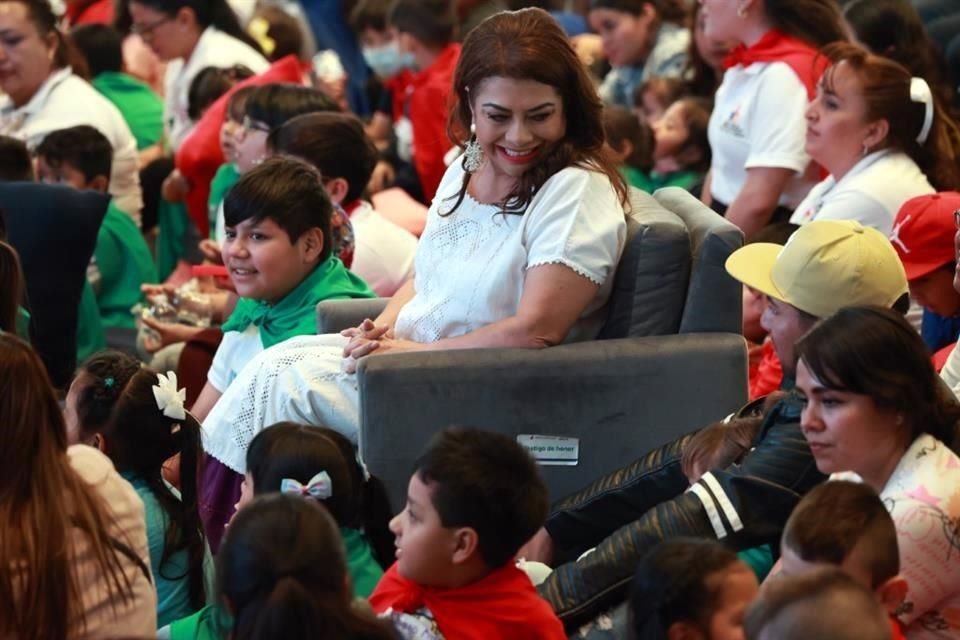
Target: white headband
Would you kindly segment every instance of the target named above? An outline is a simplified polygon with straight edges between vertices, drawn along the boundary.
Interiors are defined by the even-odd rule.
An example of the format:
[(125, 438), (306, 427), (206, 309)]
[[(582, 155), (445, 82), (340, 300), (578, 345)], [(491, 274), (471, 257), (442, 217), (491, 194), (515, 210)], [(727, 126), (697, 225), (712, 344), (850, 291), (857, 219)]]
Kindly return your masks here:
[(925, 108), (925, 113), (924, 122), (919, 133), (915, 139), (921, 145), (925, 143), (932, 127), (934, 116), (934, 106), (932, 93), (928, 84), (923, 78), (917, 77), (912, 77), (910, 87), (910, 96), (912, 101), (924, 104)]

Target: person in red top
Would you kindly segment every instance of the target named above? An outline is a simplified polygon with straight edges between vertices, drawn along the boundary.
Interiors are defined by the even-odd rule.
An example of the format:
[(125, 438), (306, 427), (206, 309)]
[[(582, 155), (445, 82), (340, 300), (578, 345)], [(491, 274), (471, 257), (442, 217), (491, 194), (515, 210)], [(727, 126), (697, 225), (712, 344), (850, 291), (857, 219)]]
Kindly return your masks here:
[(558, 640), (567, 638), (562, 625), (547, 602), (538, 595), (528, 576), (515, 566), (514, 557), (521, 546), (545, 521), (549, 504), (547, 490), (538, 468), (527, 452), (509, 436), (474, 429), (452, 428), (435, 435), (417, 463), (409, 483), (406, 507), (389, 525), (396, 537), (396, 563), (388, 570), (369, 599), (374, 611), (391, 619), (403, 638), (442, 637), (463, 640)]
[(398, 141), (398, 154), (402, 160), (412, 161), (422, 189), (424, 200), (428, 205), (432, 200), (447, 168), (443, 157), (454, 146), (447, 135), (447, 122), (450, 108), (454, 73), (460, 53), (460, 45), (453, 41), (456, 34), (455, 14), (450, 0), (395, 0), (388, 15), (388, 23), (397, 33), (397, 42), (399, 51), (412, 57), (416, 71), (401, 74), (389, 86), (393, 93), (394, 103), (394, 128)]

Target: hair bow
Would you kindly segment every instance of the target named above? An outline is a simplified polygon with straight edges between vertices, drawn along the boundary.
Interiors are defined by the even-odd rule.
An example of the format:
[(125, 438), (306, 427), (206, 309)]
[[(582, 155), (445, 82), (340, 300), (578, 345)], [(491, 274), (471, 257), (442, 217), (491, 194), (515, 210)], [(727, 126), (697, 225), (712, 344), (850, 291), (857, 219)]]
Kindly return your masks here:
[(932, 93), (928, 83), (923, 78), (917, 77), (912, 77), (910, 87), (910, 97), (912, 101), (923, 104), (925, 108), (925, 112), (924, 121), (916, 140), (921, 145), (925, 143), (929, 135), (933, 123), (934, 115), (934, 101)]
[(186, 397), (186, 389), (177, 389), (177, 378), (175, 372), (172, 371), (165, 375), (160, 373), (157, 374), (158, 384), (152, 387), (153, 392), (158, 408), (165, 416), (177, 420), (183, 420), (186, 416), (184, 405)]
[(286, 478), (282, 479), (280, 489), (281, 493), (288, 494), (297, 494), (306, 497), (311, 497), (318, 500), (324, 500), (332, 496), (332, 484), (331, 479), (326, 471), (321, 471), (311, 478), (305, 486), (294, 479)]

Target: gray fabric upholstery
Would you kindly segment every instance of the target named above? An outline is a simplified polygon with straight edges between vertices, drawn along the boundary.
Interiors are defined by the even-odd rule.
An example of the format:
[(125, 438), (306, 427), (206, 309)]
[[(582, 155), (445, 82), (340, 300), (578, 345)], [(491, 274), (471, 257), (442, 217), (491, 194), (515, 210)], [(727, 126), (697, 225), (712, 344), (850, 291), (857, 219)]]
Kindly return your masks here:
[(628, 238), (615, 275), (614, 285), (608, 305), (608, 317), (600, 334), (602, 338), (675, 334), (680, 328), (691, 264), (690, 243), (686, 227), (676, 215), (662, 206), (648, 194), (631, 187), (631, 211), (628, 220)]
[(329, 300), (318, 303), (317, 308), (317, 334), (337, 333), (342, 330), (350, 327), (354, 327), (367, 318), (375, 319), (383, 310), (389, 299), (385, 298), (376, 298), (372, 299), (359, 299)]
[(687, 333), (717, 331), (740, 332), (742, 325), (741, 285), (726, 272), (724, 264), (728, 256), (735, 250), (743, 245), (743, 235), (740, 229), (702, 203), (687, 191), (676, 187), (669, 187), (657, 191), (653, 196), (657, 201), (682, 219), (689, 233), (693, 261), (679, 333)]
[(580, 438), (579, 463), (575, 466), (547, 466), (542, 468), (553, 499), (559, 498), (653, 448), (735, 411), (745, 398), (746, 354), (742, 337), (727, 334), (695, 334), (599, 341), (559, 346), (538, 352), (516, 349), (497, 349), (388, 355), (362, 360), (358, 373), (360, 392), (361, 452), (372, 473), (385, 480), (395, 509), (402, 506), (412, 464), (432, 435), (450, 424), (467, 424), (512, 435), (523, 434), (557, 435)]

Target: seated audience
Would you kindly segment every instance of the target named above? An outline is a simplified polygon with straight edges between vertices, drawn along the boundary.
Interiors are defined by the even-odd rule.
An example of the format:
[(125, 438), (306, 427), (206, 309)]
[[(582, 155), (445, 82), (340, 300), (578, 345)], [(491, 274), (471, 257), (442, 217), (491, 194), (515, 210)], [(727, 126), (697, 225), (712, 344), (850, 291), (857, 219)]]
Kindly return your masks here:
[(612, 68), (605, 76), (599, 88), (600, 97), (608, 104), (630, 108), (634, 106), (634, 96), (640, 84), (656, 76), (680, 78), (686, 61), (687, 50), (690, 40), (690, 32), (685, 26), (687, 10), (686, 3), (676, 0), (657, 1), (647, 0), (590, 0), (587, 16), (591, 29), (601, 37), (604, 55)]
[(119, 209), (138, 221), (142, 204), (137, 161), (136, 142), (120, 111), (101, 94), (72, 72), (68, 64), (68, 55), (63, 36), (56, 28), (56, 19), (47, 0), (0, 0), (0, 32), (8, 33), (11, 41), (16, 40), (22, 54), (15, 58), (18, 72), (0, 74), (0, 102), (0, 133), (24, 140), (32, 150), (50, 131), (83, 124), (93, 126), (107, 138), (113, 151), (110, 191)]
[(804, 575), (788, 577), (765, 586), (758, 598), (747, 612), (743, 624), (746, 640), (806, 640), (812, 638), (819, 640), (892, 640), (891, 630), (883, 611), (870, 592), (845, 573), (836, 568), (821, 568)]
[(905, 624), (908, 638), (928, 638), (958, 634), (960, 622), (953, 613), (960, 605), (960, 573), (955, 570), (957, 543), (953, 525), (960, 516), (960, 503), (955, 499), (960, 480), (960, 459), (945, 445), (954, 441), (960, 409), (955, 399), (943, 395), (924, 343), (902, 316), (879, 307), (848, 307), (821, 322), (797, 343), (797, 390), (804, 405), (801, 426), (819, 470), (825, 474), (850, 473), (878, 493), (890, 511), (896, 526), (900, 555), (900, 569), (909, 586), (899, 619)]
[[(715, 537), (739, 551), (778, 541), (785, 521), (801, 495), (823, 480), (800, 427), (801, 408), (793, 394), (786, 394), (766, 410), (751, 448), (738, 465), (707, 472), (692, 487), (681, 469), (681, 457), (689, 435), (656, 449), (558, 503), (545, 526), (522, 550), (523, 557), (557, 567), (539, 588), (570, 629), (623, 599), (623, 585), (644, 548), (665, 538), (680, 535)], [(901, 263), (887, 239), (879, 232), (848, 221), (819, 221), (799, 229), (786, 246), (763, 243), (748, 244), (732, 254), (725, 267), (733, 277), (767, 295), (769, 333), (785, 372), (781, 390), (792, 391), (797, 358), (794, 344), (819, 320), (847, 304), (873, 303), (906, 308), (907, 286)], [(583, 552), (595, 546), (597, 550), (581, 558)]]
[(11, 334), (0, 332), (0, 423), (6, 444), (0, 469), (0, 546), (5, 565), (18, 569), (0, 571), (0, 636), (39, 639), (81, 636), (101, 638), (150, 637), (155, 633), (157, 600), (150, 569), (143, 504), (133, 489), (116, 471), (107, 456), (88, 446), (68, 446), (63, 416), (42, 362), (29, 345)]
[(953, 236), (956, 231), (955, 213), (960, 207), (960, 192), (946, 192), (911, 199), (904, 204), (897, 215), (890, 238), (905, 268), (912, 299), (923, 308), (921, 335), (928, 348), (936, 354), (943, 349), (951, 349), (960, 334), (960, 294), (953, 288), (957, 262)]
[(228, 68), (214, 67), (207, 67), (201, 70), (195, 75), (188, 88), (188, 103), (187, 112), (188, 116), (194, 123), (198, 122), (209, 107), (236, 84), (254, 75), (252, 71), (243, 65), (236, 65)]
[(652, 123), (656, 143), (653, 152), (654, 165), (649, 174), (648, 190), (652, 192), (663, 187), (675, 186), (697, 193), (701, 190), (704, 177), (711, 164), (711, 151), (707, 133), (710, 116), (709, 106), (697, 98), (683, 98), (670, 105), (660, 119)]
[(638, 640), (672, 640), (682, 638), (696, 638), (704, 640), (728, 640), (742, 635), (742, 621), (745, 612), (758, 593), (757, 579), (746, 565), (738, 559), (735, 553), (715, 541), (691, 538), (678, 538), (656, 544), (641, 560), (633, 577), (629, 597), (632, 637)]
[(519, 547), (541, 525), (548, 508), (547, 491), (538, 468), (528, 453), (509, 436), (471, 429), (451, 428), (436, 435), (416, 463), (409, 484), (405, 509), (389, 523), (396, 538), (396, 563), (390, 568), (369, 599), (374, 610), (393, 620), (402, 638), (443, 637), (467, 640), (554, 639), (567, 638), (562, 626), (546, 602), (540, 598), (527, 575), (515, 566), (514, 559)]
[(826, 48), (824, 53), (833, 63), (822, 77), (816, 98), (807, 110), (807, 133), (806, 152), (831, 174), (813, 188), (791, 217), (791, 222), (800, 224), (817, 219), (853, 219), (889, 235), (897, 212), (907, 199), (960, 186), (960, 173), (953, 159), (949, 131), (957, 127), (935, 99), (925, 80), (912, 78), (907, 70), (893, 62), (850, 44), (837, 44)]
[(780, 571), (771, 581), (787, 576), (804, 574), (823, 566), (836, 566), (876, 596), (878, 602), (890, 616), (893, 637), (898, 640), (905, 638), (901, 623), (894, 616), (902, 606), (909, 585), (900, 575), (900, 559), (895, 525), (883, 502), (873, 489), (863, 484), (838, 480), (824, 483), (812, 490), (800, 501), (787, 522), (781, 542)]
[(364, 132), (363, 125), (355, 116), (337, 113), (316, 113), (295, 117), (274, 130), (267, 141), (273, 152), (292, 155), (306, 160), (320, 171), (324, 185), (334, 204), (348, 216), (353, 229), (355, 246), (350, 269), (366, 282), (380, 297), (390, 297), (413, 276), (417, 241), (415, 236), (378, 213), (363, 196), (378, 156), (376, 148)]
[(619, 169), (630, 187), (634, 187), (650, 192), (648, 175), (653, 166), (654, 133), (652, 127), (642, 121), (632, 112), (624, 107), (608, 105), (603, 108), (603, 123), (607, 148), (619, 164)]
[[(116, 351), (103, 351), (81, 365), (67, 395), (64, 412), (69, 443), (93, 444), (110, 458), (119, 472), (132, 486), (143, 502), (150, 558), (157, 594), (157, 624), (161, 627), (198, 610), (208, 602), (205, 586), (212, 575), (213, 565), (200, 522), (197, 505), (197, 476), (199, 468), (200, 426), (184, 408), (175, 374), (157, 374), (145, 368), (133, 357)], [(164, 462), (175, 456), (180, 456), (180, 491), (162, 479)]]
[(649, 124), (653, 123), (663, 117), (667, 108), (679, 99), (684, 96), (686, 88), (685, 82), (675, 77), (653, 76), (639, 85), (635, 91), (633, 108), (639, 118)]
[(10, 136), (0, 135), (0, 181), (33, 181), (34, 177), (33, 163), (30, 152), (22, 140)]

